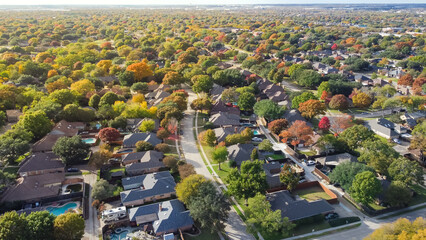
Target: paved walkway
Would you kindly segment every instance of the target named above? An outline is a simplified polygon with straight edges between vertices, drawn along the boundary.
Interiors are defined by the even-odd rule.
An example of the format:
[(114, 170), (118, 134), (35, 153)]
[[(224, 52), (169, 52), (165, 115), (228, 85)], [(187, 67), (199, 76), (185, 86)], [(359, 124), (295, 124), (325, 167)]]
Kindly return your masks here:
[[(82, 239), (85, 240), (98, 240), (99, 238), (99, 234), (101, 234), (99, 218), (98, 220), (97, 215), (97, 211), (92, 205), (93, 200), (92, 197), (91, 189), (90, 190), (89, 203), (89, 217), (85, 222), (85, 231), (84, 235)], [(97, 175), (92, 173), (91, 174), (83, 175), (84, 181), (84, 182), (89, 184), (92, 189), (93, 186), (96, 182)]]
[[(193, 123), (195, 115), (195, 111), (190, 109), (189, 105), (193, 100), (197, 98), (196, 94), (190, 90), (186, 90), (189, 94), (188, 101), (188, 109), (185, 113), (186, 115), (182, 122), (183, 128), (183, 134), (181, 138), (181, 144), (184, 156), (187, 162), (188, 163), (193, 165), (197, 173), (202, 175), (209, 179), (214, 180), (212, 176), (205, 165), (197, 147), (193, 132)], [(225, 231), (228, 238), (232, 240), (253, 240), (255, 239), (251, 234), (247, 233), (245, 224), (232, 207), (231, 208), (228, 220), (225, 224)]]

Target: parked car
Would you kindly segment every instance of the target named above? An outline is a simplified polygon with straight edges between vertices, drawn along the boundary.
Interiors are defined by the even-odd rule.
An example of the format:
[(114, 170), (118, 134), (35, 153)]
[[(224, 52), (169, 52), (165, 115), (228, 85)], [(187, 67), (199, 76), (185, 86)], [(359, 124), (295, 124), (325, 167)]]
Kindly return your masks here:
[(312, 160), (308, 160), (307, 162), (307, 166), (311, 166), (316, 164), (316, 162)]
[(325, 220), (329, 220), (338, 218), (340, 216), (336, 213), (330, 213), (325, 216)]
[(253, 136), (252, 141), (257, 142), (262, 142), (263, 140), (263, 139), (258, 137), (254, 137)]
[(81, 171), (77, 168), (69, 168), (68, 167), (67, 172), (78, 172)]
[(393, 141), (398, 144), (401, 144), (401, 141), (399, 139), (395, 138), (394, 137)]

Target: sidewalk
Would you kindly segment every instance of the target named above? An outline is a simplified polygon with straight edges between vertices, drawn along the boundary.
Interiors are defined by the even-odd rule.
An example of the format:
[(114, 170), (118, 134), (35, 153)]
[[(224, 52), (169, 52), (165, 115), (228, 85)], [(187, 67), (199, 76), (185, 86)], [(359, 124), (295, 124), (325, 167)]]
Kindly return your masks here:
[(343, 226), (333, 227), (317, 231), (313, 231), (315, 232), (305, 234), (283, 239), (281, 240), (293, 240), (300, 239), (306, 237), (313, 236), (324, 233), (329, 233), (327, 232), (333, 231), (344, 228), (356, 225), (362, 223), (361, 221), (357, 222), (356, 222), (348, 224), (342, 225)]

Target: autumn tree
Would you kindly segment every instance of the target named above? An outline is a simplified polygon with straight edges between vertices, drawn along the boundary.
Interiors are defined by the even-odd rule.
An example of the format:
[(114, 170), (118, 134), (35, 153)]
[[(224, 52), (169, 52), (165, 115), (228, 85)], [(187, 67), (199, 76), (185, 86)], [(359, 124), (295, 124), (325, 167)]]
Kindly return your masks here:
[(360, 92), (352, 97), (352, 99), (354, 106), (360, 108), (364, 108), (370, 106), (372, 102), (372, 98), (367, 94), (363, 92)]
[(329, 130), (331, 125), (330, 126), (330, 121), (328, 117), (326, 116), (324, 116), (324, 118), (323, 116), (318, 124), (319, 129), (324, 131), (328, 131)]
[(173, 71), (170, 71), (166, 73), (163, 79), (163, 84), (172, 85), (178, 85), (184, 83), (185, 79), (177, 72)]
[(213, 146), (216, 139), (215, 132), (213, 130), (209, 129), (205, 131), (204, 131), (199, 134), (199, 138), (201, 143), (209, 146)]
[(100, 139), (104, 142), (108, 142), (117, 140), (121, 135), (119, 131), (117, 129), (109, 127), (108, 127), (100, 130), (98, 135)]
[(334, 117), (329, 118), (330, 122), (330, 129), (334, 132), (338, 134), (339, 134), (345, 130), (346, 129), (353, 126), (354, 125), (352, 116), (348, 114), (345, 114)]
[(79, 240), (83, 237), (84, 233), (85, 224), (84, 220), (79, 214), (75, 213), (64, 213), (66, 214), (59, 215), (54, 221), (54, 233), (55, 239), (72, 240)]
[(330, 101), (329, 103), (329, 107), (333, 109), (344, 110), (348, 108), (349, 107), (349, 103), (346, 97), (342, 94), (338, 94), (334, 96), (333, 96)]
[(189, 204), (192, 196), (196, 195), (199, 189), (200, 185), (207, 181), (207, 179), (203, 176), (198, 174), (194, 174), (194, 175), (189, 176), (184, 179), (179, 183), (176, 186), (176, 194), (178, 199), (185, 204)]
[(299, 181), (300, 177), (300, 175), (296, 173), (296, 172), (290, 165), (286, 163), (282, 168), (280, 174), (279, 179), (280, 177), (280, 182), (281, 182), (286, 185), (287, 190), (292, 191), (297, 185)]
[(394, 239), (403, 239), (420, 240), (425, 239), (426, 233), (426, 219), (422, 218), (423, 217), (419, 217), (412, 222), (405, 218), (400, 218), (394, 222), (383, 225), (365, 238), (365, 240), (373, 240)]
[(317, 99), (317, 98), (313, 93), (309, 92), (305, 92), (300, 95), (297, 96), (292, 99), (292, 108), (296, 109), (299, 108), (299, 104), (300, 104), (309, 100), (313, 99)]
[(411, 74), (407, 73), (400, 77), (400, 79), (398, 81), (398, 85), (411, 86), (413, 85), (413, 78)]
[(311, 119), (317, 115), (322, 114), (324, 114), (326, 109), (325, 104), (319, 101), (320, 100), (316, 100), (310, 99), (312, 100), (309, 100), (300, 104), (299, 105), (299, 109), (298, 109), (301, 113), (302, 116), (306, 118)]
[(294, 147), (296, 150), (297, 145), (301, 143), (303, 141), (304, 145), (308, 145), (312, 143), (312, 139), (313, 131), (311, 127), (309, 127), (305, 121), (297, 120), (288, 128), (288, 129), (281, 132), (279, 136), (282, 138), (281, 142), (286, 143), (290, 141), (290, 142)]
[(279, 134), (286, 128), (288, 127), (288, 121), (285, 119), (276, 119), (268, 124), (268, 130), (269, 130), (274, 133), (278, 135)]
[(140, 81), (148, 77), (153, 76), (153, 72), (148, 64), (148, 62), (145, 58), (144, 60), (138, 63), (134, 63), (128, 66), (126, 70), (134, 72), (134, 78), (136, 81)]
[(190, 105), (190, 107), (194, 110), (205, 110), (210, 111), (213, 106), (211, 100), (206, 97), (202, 97), (204, 98), (198, 98), (192, 101)]

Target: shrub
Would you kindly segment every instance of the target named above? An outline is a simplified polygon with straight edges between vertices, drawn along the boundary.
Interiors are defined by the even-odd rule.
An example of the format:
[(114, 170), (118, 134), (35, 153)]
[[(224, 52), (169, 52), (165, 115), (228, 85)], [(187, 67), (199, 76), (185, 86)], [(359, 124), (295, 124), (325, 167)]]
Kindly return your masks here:
[(169, 145), (164, 143), (159, 143), (161, 144), (158, 144), (153, 148), (157, 151), (165, 153), (170, 152), (170, 147)]
[(232, 160), (229, 160), (228, 165), (229, 167), (234, 168), (237, 166), (237, 165), (236, 161)]
[(135, 145), (138, 152), (142, 151), (146, 151), (153, 150), (154, 148), (154, 147), (151, 143), (144, 141), (138, 141)]
[(335, 227), (355, 222), (360, 221), (360, 218), (358, 217), (344, 217), (346, 218), (341, 218), (333, 219), (329, 221), (330, 226)]
[(204, 126), (204, 129), (207, 129), (205, 130), (209, 129), (213, 129), (214, 127), (213, 123), (211, 122), (206, 122)]
[(169, 137), (170, 135), (170, 133), (165, 129), (161, 129), (157, 131), (157, 137), (164, 140), (165, 139)]
[(196, 174), (195, 169), (194, 171), (194, 166), (190, 164), (189, 164), (185, 163), (187, 164), (181, 165), (178, 167), (179, 174), (181, 178), (182, 179), (183, 179), (191, 175)]
[(170, 168), (171, 172), (177, 172), (178, 168), (178, 158), (173, 156), (166, 156), (165, 158), (164, 156), (163, 162), (166, 167)]

